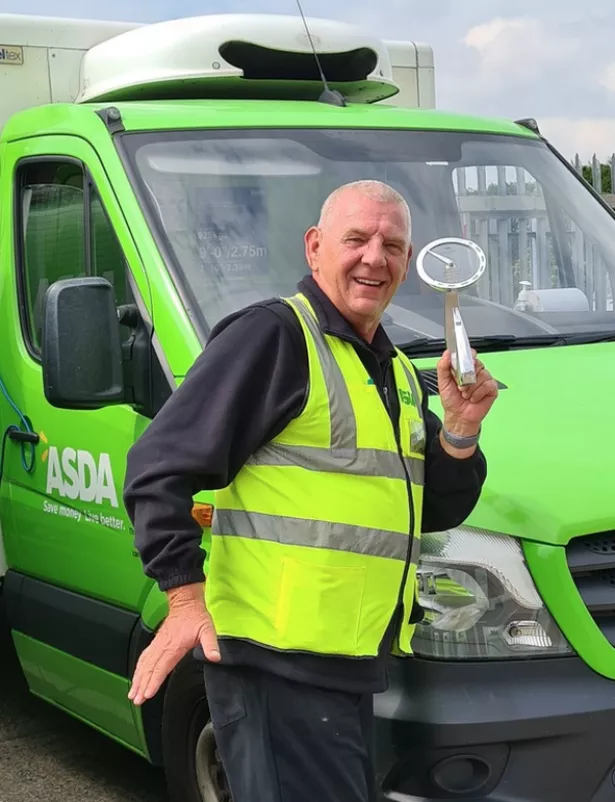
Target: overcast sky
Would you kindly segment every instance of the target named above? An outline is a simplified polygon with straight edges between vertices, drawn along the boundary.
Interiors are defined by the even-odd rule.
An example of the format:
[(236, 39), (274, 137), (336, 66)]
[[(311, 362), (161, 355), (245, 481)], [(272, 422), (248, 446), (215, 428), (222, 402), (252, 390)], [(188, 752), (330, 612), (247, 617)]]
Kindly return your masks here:
[[(302, 0), (305, 16), (320, 16), (353, 22), (382, 37), (429, 42), (435, 53), (437, 104), (440, 108), (515, 118), (533, 116), (539, 121), (541, 129), (569, 159), (577, 151), (585, 161), (594, 151), (603, 159), (615, 152), (615, 3), (611, 0), (480, 0), (311, 0)], [(206, 13), (237, 12), (297, 13), (296, 0), (101, 0), (0, 0), (0, 13), (22, 13), (148, 22)]]

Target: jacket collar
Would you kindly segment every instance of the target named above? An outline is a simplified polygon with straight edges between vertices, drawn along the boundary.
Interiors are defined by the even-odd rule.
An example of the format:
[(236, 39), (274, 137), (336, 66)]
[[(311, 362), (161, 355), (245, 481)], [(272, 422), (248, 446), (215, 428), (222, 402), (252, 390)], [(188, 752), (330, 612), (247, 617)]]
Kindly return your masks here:
[(396, 356), (396, 351), (390, 339), (380, 323), (370, 344), (356, 332), (347, 320), (309, 274), (298, 283), (298, 290), (306, 295), (313, 307), (320, 327), (324, 333), (335, 336), (355, 344), (371, 350), (378, 358), (380, 362)]

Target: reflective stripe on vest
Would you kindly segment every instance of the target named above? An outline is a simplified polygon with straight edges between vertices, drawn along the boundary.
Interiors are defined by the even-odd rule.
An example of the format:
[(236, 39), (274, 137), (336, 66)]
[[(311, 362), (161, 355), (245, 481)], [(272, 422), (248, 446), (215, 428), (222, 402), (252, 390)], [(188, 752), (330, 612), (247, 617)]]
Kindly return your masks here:
[[(333, 452), (333, 450), (302, 446), (291, 446), (284, 444), (271, 445), (267, 444), (248, 459), (247, 464), (262, 466), (289, 466), (293, 465), (310, 470), (322, 470), (324, 465), (331, 472), (347, 473), (366, 476), (381, 476), (393, 479), (405, 479), (406, 475), (399, 457), (391, 452), (368, 449), (357, 450), (350, 454)], [(424, 482), (424, 460), (404, 456), (403, 462), (413, 483), (422, 486)]]
[(273, 541), (282, 544), (331, 549), (388, 558), (389, 559), (405, 561), (407, 557), (408, 545), (408, 537), (400, 533), (333, 522), (311, 521), (308, 527), (303, 519), (285, 517), (237, 510), (222, 510), (218, 512), (217, 528), (224, 532), (232, 532), (234, 536)]
[[(350, 473), (367, 476), (381, 476), (394, 479), (405, 479), (406, 475), (398, 454), (389, 451), (357, 448), (357, 431), (354, 413), (344, 378), (324, 339), (318, 324), (302, 300), (295, 298), (295, 302), (300, 309), (303, 319), (313, 338), (323, 371), (329, 402), (331, 430), (331, 448), (327, 449), (281, 444), (267, 444), (249, 459), (247, 463), (257, 465), (282, 466), (294, 465), (311, 470), (322, 470), (325, 466), (330, 472)], [(424, 460), (404, 456), (403, 461), (412, 483), (423, 486), (424, 482)], [(415, 380), (406, 365), (401, 362), (415, 399), (420, 398)], [(419, 413), (422, 417), (420, 406)]]

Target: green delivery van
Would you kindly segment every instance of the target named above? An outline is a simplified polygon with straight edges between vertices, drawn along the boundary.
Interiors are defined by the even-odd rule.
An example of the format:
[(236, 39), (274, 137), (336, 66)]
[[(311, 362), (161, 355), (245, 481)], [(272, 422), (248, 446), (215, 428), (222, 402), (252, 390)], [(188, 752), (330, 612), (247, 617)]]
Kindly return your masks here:
[[(481, 281), (461, 294), (461, 312), (472, 343), (499, 383), (500, 394), (481, 435), (490, 470), (481, 500), (463, 527), (423, 535), (418, 580), (424, 619), (417, 627), (412, 660), (391, 659), (389, 690), (376, 697), (378, 772), (382, 802), (429, 802), (466, 799), (499, 802), (608, 802), (615, 799), (615, 324), (615, 214), (541, 135), (537, 122), (479, 118), (435, 110), (429, 48), (381, 41), (359, 30), (325, 20), (309, 20), (310, 40), (299, 16), (207, 16), (94, 33), (92, 46), (42, 45), (40, 28), (17, 36), (15, 18), (0, 24), (2, 104), (16, 104), (0, 135), (0, 569), (2, 601), (18, 658), (31, 692), (95, 728), (165, 771), (172, 802), (222, 802), (229, 799), (212, 736), (199, 663), (189, 654), (153, 699), (137, 710), (126, 697), (135, 663), (165, 617), (165, 597), (143, 573), (122, 499), (126, 454), (192, 366), (218, 319), (249, 303), (292, 292), (305, 271), (302, 238), (331, 189), (359, 177), (385, 180), (405, 195), (412, 211), (414, 254), (439, 237), (461, 237), (479, 244), (488, 258)], [(420, 282), (413, 267), (383, 318), (388, 333), (423, 373), (433, 410), (441, 413), (434, 369), (444, 345), (443, 297)], [(193, 500), (207, 550), (213, 498), (205, 492)], [(58, 21), (55, 34), (77, 35)], [(48, 98), (49, 87), (73, 99)]]

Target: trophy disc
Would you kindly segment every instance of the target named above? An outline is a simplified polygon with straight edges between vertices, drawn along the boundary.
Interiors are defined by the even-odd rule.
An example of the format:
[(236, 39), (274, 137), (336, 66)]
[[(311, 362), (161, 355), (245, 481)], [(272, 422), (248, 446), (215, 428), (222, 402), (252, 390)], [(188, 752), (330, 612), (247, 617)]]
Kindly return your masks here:
[(431, 288), (441, 291), (462, 289), (470, 286), (477, 282), (484, 273), (486, 265), (486, 258), (483, 250), (471, 240), (451, 237), (432, 241), (423, 248), (417, 258), (417, 270), (420, 277)]
[(472, 240), (449, 237), (432, 241), (423, 248), (417, 258), (417, 271), (423, 282), (434, 290), (445, 293), (444, 315), (445, 319), (445, 336), (448, 350), (450, 350), (453, 374), (459, 386), (466, 386), (475, 383), (476, 377), (472, 352), (468, 336), (459, 310), (458, 291), (475, 284), (485, 272), (486, 258), (484, 251)]

